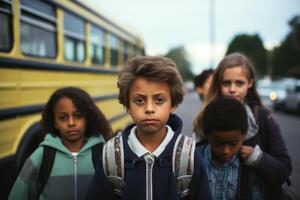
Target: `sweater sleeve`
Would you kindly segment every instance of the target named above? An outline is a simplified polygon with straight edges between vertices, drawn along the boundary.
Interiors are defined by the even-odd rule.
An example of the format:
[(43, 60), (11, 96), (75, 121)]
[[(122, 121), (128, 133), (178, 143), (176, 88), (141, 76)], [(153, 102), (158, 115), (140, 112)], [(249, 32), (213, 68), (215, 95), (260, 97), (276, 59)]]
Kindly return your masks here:
[(268, 132), (267, 131), (268, 137), (267, 136), (268, 148), (268, 152), (264, 151), (262, 156), (260, 160), (254, 168), (266, 182), (272, 185), (280, 185), (284, 183), (292, 171), (291, 159), (287, 151), (286, 145), (282, 137), (281, 132), (279, 126), (270, 114), (266, 120)]
[(200, 152), (198, 148), (196, 148), (194, 158), (194, 171), (190, 185), (190, 193), (191, 197), (190, 199), (200, 200), (201, 199), (212, 200), (212, 196), (209, 185), (208, 180), (207, 172), (205, 167), (204, 162), (200, 154)]
[(95, 173), (91, 182), (89, 188), (88, 192), (87, 197), (88, 200), (105, 200), (116, 199), (114, 196), (113, 188), (110, 182), (108, 182), (104, 173), (102, 165), (102, 155), (100, 158), (100, 162), (98, 162), (98, 166), (96, 168)]
[(22, 169), (13, 186), (9, 195), (8, 199), (15, 200), (26, 200), (37, 199), (37, 179), (38, 171), (36, 166), (33, 161), (32, 156), (28, 159), (27, 159)]

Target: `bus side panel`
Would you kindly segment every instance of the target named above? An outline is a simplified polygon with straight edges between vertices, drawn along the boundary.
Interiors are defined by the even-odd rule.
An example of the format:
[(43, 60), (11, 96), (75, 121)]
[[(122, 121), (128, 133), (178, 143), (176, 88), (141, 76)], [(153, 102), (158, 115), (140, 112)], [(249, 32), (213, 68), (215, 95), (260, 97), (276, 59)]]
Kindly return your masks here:
[(13, 147), (14, 147), (14, 144), (19, 134), (19, 119), (17, 118), (11, 118), (13, 119), (1, 120), (0, 123), (0, 157), (3, 158), (8, 156), (14, 153), (15, 151)]
[(11, 107), (15, 107), (18, 103), (18, 95), (17, 91), (18, 85), (18, 70), (16, 69), (12, 69), (0, 68), (0, 109)]

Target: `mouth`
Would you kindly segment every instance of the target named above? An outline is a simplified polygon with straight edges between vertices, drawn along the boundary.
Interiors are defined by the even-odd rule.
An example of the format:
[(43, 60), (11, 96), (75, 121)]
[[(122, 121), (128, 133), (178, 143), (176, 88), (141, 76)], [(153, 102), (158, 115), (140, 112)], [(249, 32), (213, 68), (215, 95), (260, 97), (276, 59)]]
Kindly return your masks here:
[(231, 157), (221, 157), (222, 161), (227, 162), (231, 160), (233, 158)]
[(153, 125), (157, 123), (158, 121), (154, 119), (145, 119), (144, 121), (143, 119), (141, 123), (144, 125)]
[(77, 130), (70, 130), (66, 132), (71, 135), (78, 134), (80, 132)]

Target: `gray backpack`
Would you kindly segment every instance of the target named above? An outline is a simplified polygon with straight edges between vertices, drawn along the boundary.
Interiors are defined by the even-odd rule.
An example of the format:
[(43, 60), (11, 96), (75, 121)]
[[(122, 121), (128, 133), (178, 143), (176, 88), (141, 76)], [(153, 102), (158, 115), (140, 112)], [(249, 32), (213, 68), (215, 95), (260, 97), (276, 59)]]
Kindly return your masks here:
[[(194, 161), (195, 143), (192, 138), (189, 137), (182, 134), (179, 134), (174, 146), (173, 150), (172, 163), (172, 169), (176, 179), (177, 190), (180, 197), (182, 198), (186, 197), (189, 193), (189, 186), (194, 170)], [(108, 181), (113, 184), (114, 193), (122, 197), (122, 193), (124, 185), (124, 154), (123, 147), (122, 134), (118, 133), (115, 137), (111, 139), (104, 145), (102, 155), (102, 160), (104, 172), (106, 176)]]

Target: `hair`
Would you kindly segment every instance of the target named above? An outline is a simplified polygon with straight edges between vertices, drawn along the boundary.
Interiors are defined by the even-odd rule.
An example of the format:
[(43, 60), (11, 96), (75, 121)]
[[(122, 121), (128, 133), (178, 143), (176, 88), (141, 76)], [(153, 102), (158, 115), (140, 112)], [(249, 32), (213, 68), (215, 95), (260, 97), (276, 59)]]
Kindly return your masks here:
[(198, 75), (194, 77), (194, 86), (196, 90), (196, 87), (202, 87), (209, 76), (213, 75), (214, 71), (213, 69), (207, 69), (205, 70), (204, 70)]
[(247, 132), (248, 126), (248, 122), (247, 113), (245, 107), (238, 100), (230, 98), (221, 98), (216, 100), (209, 103), (204, 110), (203, 115), (203, 134), (207, 137), (214, 131), (225, 131), (240, 130), (244, 136)]
[(252, 82), (252, 86), (248, 89), (247, 94), (245, 98), (245, 103), (249, 105), (252, 109), (256, 105), (262, 106), (261, 100), (258, 94), (256, 87), (256, 82), (255, 73), (253, 65), (249, 59), (243, 54), (236, 52), (238, 53), (233, 53), (226, 56), (222, 59), (218, 66), (215, 70), (207, 97), (202, 108), (199, 113), (196, 117), (193, 124), (194, 126), (194, 131), (198, 138), (202, 139), (203, 137), (202, 133), (203, 123), (202, 124), (203, 116), (203, 110), (206, 106), (208, 104), (213, 101), (217, 99), (222, 98), (221, 87), (222, 82), (225, 70), (230, 68), (239, 67), (243, 68), (247, 75), (248, 80)]
[(119, 89), (119, 102), (128, 109), (129, 107), (129, 94), (130, 88), (132, 84), (137, 78), (142, 77), (150, 81), (165, 82), (170, 86), (172, 106), (176, 107), (183, 101), (183, 97), (185, 92), (182, 78), (177, 68), (175, 63), (170, 59), (165, 57), (157, 56), (136, 56), (128, 61), (120, 72), (118, 80), (117, 85)]
[(65, 97), (71, 99), (73, 103), (86, 120), (86, 126), (85, 137), (89, 137), (93, 135), (97, 135), (102, 134), (106, 140), (112, 137), (113, 132), (111, 127), (108, 121), (104, 115), (95, 104), (90, 95), (82, 89), (74, 87), (65, 87), (57, 90), (51, 95), (42, 113), (41, 125), (45, 134), (50, 132), (54, 136), (60, 136), (60, 132), (56, 129), (55, 124), (54, 108), (59, 100)]

